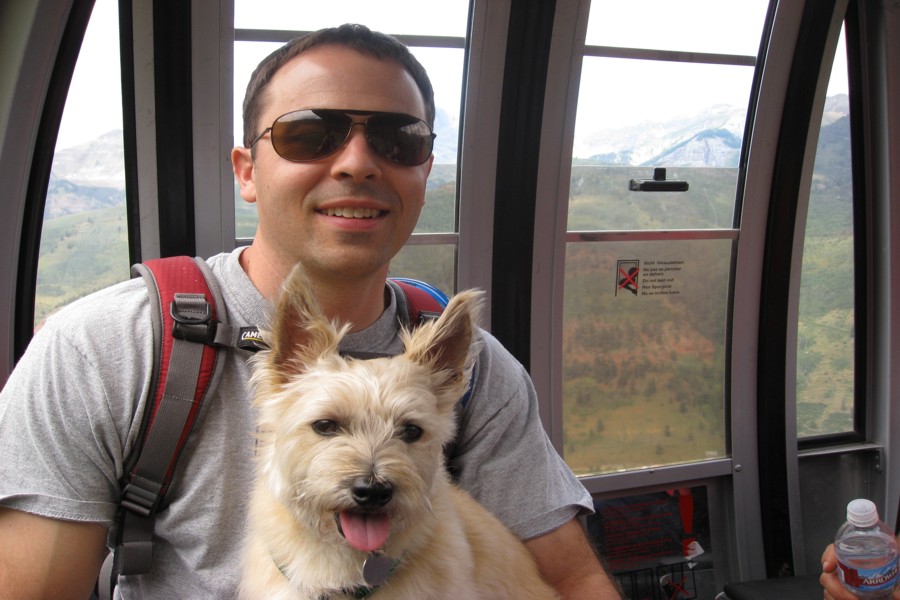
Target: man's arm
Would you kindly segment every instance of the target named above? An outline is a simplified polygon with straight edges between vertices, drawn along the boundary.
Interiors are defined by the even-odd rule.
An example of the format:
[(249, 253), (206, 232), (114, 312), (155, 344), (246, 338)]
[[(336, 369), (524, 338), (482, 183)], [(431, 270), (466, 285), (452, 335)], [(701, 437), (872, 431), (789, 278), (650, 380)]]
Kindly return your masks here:
[(595, 600), (621, 600), (621, 596), (612, 580), (601, 565), (590, 544), (580, 523), (576, 518), (557, 529), (549, 533), (527, 541), (526, 545), (535, 557), (542, 577), (555, 588), (564, 600), (590, 599)]
[(90, 596), (106, 552), (106, 529), (99, 524), (72, 522), (46, 518), (15, 510), (0, 508), (0, 598), (43, 599), (71, 599), (83, 600)]

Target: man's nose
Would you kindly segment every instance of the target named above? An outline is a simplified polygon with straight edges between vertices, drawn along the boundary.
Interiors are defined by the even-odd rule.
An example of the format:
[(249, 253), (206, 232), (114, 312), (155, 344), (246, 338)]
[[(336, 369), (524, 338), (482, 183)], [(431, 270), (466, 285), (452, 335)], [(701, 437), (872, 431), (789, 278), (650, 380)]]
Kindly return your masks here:
[(362, 179), (380, 176), (381, 170), (376, 159), (376, 154), (371, 148), (365, 137), (365, 124), (361, 122), (351, 124), (351, 130), (347, 139), (335, 155), (333, 166), (333, 174), (338, 177), (348, 177), (356, 179)]

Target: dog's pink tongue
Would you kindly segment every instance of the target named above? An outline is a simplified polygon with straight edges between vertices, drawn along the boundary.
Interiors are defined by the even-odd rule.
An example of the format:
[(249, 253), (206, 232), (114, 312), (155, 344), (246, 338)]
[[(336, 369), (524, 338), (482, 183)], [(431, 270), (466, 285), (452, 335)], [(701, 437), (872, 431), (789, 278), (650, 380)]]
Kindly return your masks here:
[(390, 521), (388, 515), (378, 514), (363, 514), (344, 511), (340, 513), (341, 528), (347, 541), (353, 548), (363, 551), (370, 552), (381, 548), (385, 543), (389, 534)]

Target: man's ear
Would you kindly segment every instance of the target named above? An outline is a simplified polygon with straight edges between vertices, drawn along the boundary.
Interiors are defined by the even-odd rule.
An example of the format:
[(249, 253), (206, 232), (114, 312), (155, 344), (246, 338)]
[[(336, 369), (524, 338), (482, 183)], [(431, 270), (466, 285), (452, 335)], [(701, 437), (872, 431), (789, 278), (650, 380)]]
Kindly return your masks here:
[(251, 153), (251, 149), (240, 147), (233, 147), (231, 154), (232, 164), (235, 177), (239, 185), (241, 197), (248, 203), (254, 203), (257, 199), (254, 174), (255, 165)]

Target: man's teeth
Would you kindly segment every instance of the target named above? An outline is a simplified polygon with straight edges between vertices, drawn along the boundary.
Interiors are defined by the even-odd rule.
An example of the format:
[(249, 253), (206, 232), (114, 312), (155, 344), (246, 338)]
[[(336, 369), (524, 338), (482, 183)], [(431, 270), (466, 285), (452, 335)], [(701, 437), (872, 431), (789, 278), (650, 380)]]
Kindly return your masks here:
[(381, 211), (377, 209), (365, 208), (338, 207), (340, 208), (329, 208), (324, 211), (328, 216), (332, 216), (346, 218), (363, 219), (376, 217), (380, 215)]

